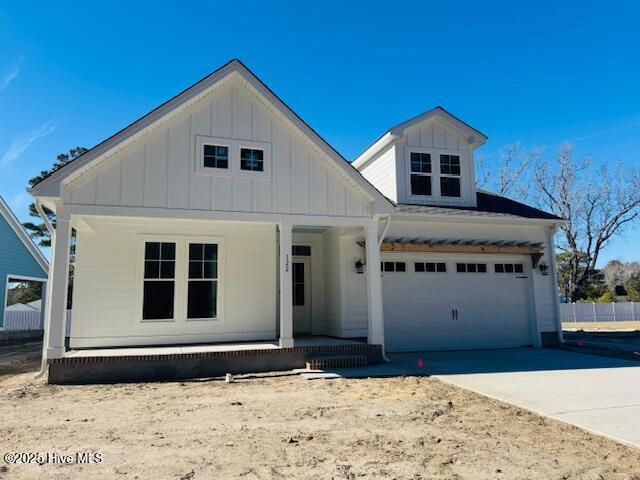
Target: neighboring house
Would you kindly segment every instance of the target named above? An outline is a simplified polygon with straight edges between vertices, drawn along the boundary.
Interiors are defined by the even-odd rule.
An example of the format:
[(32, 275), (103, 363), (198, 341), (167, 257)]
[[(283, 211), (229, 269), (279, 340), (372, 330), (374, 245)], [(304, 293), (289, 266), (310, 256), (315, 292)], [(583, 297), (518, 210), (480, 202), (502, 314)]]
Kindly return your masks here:
[(323, 335), (344, 338), (362, 337), (391, 351), (509, 347), (557, 342), (560, 334), (553, 251), (553, 233), (562, 220), (537, 209), (476, 189), (473, 154), (488, 138), (439, 107), (389, 130), (351, 164), (343, 158), (239, 61), (234, 60), (40, 182), (30, 193), (58, 214), (52, 267), (51, 322), (47, 353), (52, 360), (66, 356), (64, 332), (70, 235), (72, 227), (77, 233), (72, 321), (69, 348), (174, 345), (200, 343), (278, 340), (281, 348), (292, 348), (295, 336)]
[(0, 196), (0, 290), (3, 302), (0, 308), (0, 328), (4, 328), (5, 310), (7, 303), (7, 294), (8, 280), (19, 280), (36, 281), (45, 283), (47, 280), (48, 262), (40, 250), (34, 243), (3, 199)]

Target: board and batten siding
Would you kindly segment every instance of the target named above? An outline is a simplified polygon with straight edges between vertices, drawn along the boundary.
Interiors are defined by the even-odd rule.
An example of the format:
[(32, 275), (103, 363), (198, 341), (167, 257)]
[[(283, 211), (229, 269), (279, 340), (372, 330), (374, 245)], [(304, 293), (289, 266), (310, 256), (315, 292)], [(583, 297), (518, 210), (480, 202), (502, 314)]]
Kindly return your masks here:
[[(371, 202), (351, 184), (323, 154), (285, 121), (240, 79), (230, 79), (171, 119), (159, 124), (151, 131), (103, 161), (64, 187), (63, 196), (65, 204), (160, 208), (359, 217), (371, 217)], [(231, 166), (230, 171), (208, 168), (204, 174), (198, 167), (197, 136), (265, 143), (268, 150), (264, 173), (240, 171), (238, 165)], [(232, 155), (230, 162), (240, 162)]]
[[(78, 229), (70, 347), (76, 348), (254, 340), (270, 340), (276, 338), (277, 325), (276, 312), (276, 233), (274, 225), (193, 220), (133, 219), (110, 217), (84, 217), (89, 228)], [(221, 301), (222, 313), (220, 320), (188, 320), (178, 318), (175, 322), (157, 321), (141, 321), (140, 299), (141, 283), (140, 270), (143, 266), (142, 241), (150, 238), (154, 241), (178, 241), (185, 239), (205, 242), (220, 238), (223, 243), (223, 258), (219, 267), (223, 273), (221, 281), (222, 295)]]

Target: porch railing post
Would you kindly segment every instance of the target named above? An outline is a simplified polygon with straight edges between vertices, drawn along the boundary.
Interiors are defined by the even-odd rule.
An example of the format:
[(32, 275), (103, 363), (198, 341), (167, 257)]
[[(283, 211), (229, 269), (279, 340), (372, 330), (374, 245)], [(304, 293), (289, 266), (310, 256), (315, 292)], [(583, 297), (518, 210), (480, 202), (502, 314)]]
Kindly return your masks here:
[(280, 251), (279, 259), (280, 277), (280, 336), (279, 343), (281, 348), (289, 348), (293, 347), (293, 328), (292, 305), (292, 283), (291, 262), (292, 240), (292, 225), (288, 223), (279, 223), (279, 229)]

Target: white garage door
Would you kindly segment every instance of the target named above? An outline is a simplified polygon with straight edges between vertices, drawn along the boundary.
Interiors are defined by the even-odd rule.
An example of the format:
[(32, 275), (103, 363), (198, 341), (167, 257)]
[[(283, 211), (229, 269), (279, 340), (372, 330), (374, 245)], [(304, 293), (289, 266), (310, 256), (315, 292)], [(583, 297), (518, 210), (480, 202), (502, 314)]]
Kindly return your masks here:
[(530, 259), (525, 256), (514, 256), (510, 257), (494, 255), (471, 256), (467, 255), (448, 256), (433, 254), (411, 255), (405, 254), (383, 254), (382, 283), (383, 287), (386, 347), (390, 351), (477, 349), (512, 347), (532, 344), (529, 300), (530, 280)]

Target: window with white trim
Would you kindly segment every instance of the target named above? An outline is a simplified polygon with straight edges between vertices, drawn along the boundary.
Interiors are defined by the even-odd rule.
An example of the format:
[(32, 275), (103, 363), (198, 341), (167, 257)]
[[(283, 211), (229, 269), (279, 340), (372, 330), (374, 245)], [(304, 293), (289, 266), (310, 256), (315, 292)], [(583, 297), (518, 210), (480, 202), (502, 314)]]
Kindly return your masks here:
[(176, 244), (171, 242), (145, 242), (143, 293), (143, 311), (142, 316), (143, 320), (170, 320), (174, 318), (175, 284)]
[(223, 145), (203, 144), (203, 166), (206, 168), (215, 168), (228, 169), (229, 161), (229, 147)]
[(495, 273), (504, 273), (508, 274), (513, 273), (524, 273), (524, 264), (498, 263), (495, 266)]
[(402, 273), (406, 272), (406, 262), (401, 262), (385, 261), (381, 263), (381, 272), (391, 272)]
[(240, 153), (240, 166), (241, 170), (263, 172), (264, 170), (264, 150), (260, 149), (248, 148), (241, 148)]
[(446, 268), (446, 263), (442, 262), (414, 262), (414, 271), (417, 273), (446, 273), (447, 269)]
[(218, 245), (214, 243), (189, 243), (188, 279), (187, 294), (187, 319), (212, 319), (217, 317), (218, 270)]
[(421, 196), (430, 196), (432, 193), (432, 188), (431, 177), (432, 173), (431, 154), (422, 152), (410, 152), (410, 163), (411, 175), (410, 179), (411, 187), (411, 194)]
[(457, 273), (487, 273), (487, 265), (484, 263), (456, 263), (456, 269)]
[(461, 197), (460, 177), (461, 173), (460, 156), (447, 154), (440, 154), (440, 195), (444, 197)]

